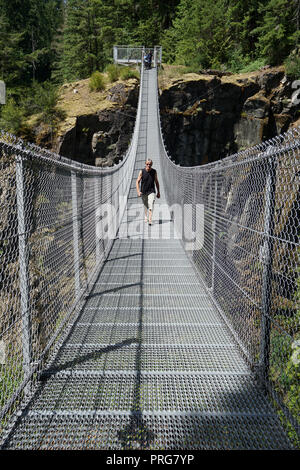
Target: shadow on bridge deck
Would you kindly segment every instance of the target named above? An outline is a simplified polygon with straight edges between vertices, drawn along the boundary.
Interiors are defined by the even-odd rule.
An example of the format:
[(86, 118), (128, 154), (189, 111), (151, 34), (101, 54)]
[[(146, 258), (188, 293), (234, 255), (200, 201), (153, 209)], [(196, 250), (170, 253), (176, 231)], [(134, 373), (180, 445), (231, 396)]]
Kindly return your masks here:
[[(27, 407), (20, 414), (3, 448), (46, 449), (286, 449), (291, 447), (282, 429), (278, 418), (255, 381), (239, 347), (212, 302), (210, 296), (178, 239), (170, 215), (161, 216), (156, 204), (153, 227), (149, 227), (143, 220), (143, 213), (135, 192), (135, 179), (149, 151), (144, 142), (139, 147), (127, 209), (119, 234), (78, 317), (69, 327), (68, 336), (62, 339), (55, 355), (48, 364), (42, 375), (42, 381)], [(146, 111), (143, 131), (148, 137), (148, 143), (157, 141), (155, 117), (151, 105)], [(155, 105), (151, 91), (151, 81), (156, 80), (155, 70), (147, 75), (146, 101)], [(151, 147), (151, 155), (160, 174), (158, 145)]]
[(143, 231), (139, 238), (116, 239), (109, 254), (77, 320), (72, 324), (54, 359), (43, 373), (42, 381), (30, 404), (24, 411), (7, 441), (5, 448), (50, 449), (265, 449), (289, 448), (289, 444), (280, 428), (280, 423), (264, 396), (259, 390), (239, 349), (210, 300), (179, 240), (173, 239), (166, 240), (144, 239), (143, 234), (149, 227), (142, 222)]

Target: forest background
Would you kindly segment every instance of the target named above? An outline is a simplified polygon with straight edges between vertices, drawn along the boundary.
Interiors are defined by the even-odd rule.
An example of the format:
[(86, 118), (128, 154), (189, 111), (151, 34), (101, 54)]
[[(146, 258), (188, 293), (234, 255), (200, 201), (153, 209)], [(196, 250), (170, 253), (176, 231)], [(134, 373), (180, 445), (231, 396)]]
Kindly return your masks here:
[(285, 65), (287, 74), (296, 79), (300, 78), (300, 61), (299, 48), (300, 0), (81, 0), (0, 0), (0, 79), (5, 81), (7, 89), (7, 104), (0, 107), (0, 128), (17, 134), (21, 132), (24, 121), (32, 114), (42, 111), (45, 121), (53, 119), (56, 109), (59, 88), (62, 84), (90, 77), (96, 71), (104, 71), (111, 62), (113, 45), (162, 45), (164, 63), (185, 65), (190, 71), (198, 72), (203, 69), (212, 68), (236, 73), (256, 70), (266, 65)]

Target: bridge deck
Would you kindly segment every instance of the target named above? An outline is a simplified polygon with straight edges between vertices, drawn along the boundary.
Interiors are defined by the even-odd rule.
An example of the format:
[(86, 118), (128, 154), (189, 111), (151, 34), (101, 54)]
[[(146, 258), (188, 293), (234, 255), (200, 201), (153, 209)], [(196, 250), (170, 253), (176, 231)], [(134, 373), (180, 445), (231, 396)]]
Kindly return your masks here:
[(156, 71), (145, 72), (145, 90), (143, 98), (142, 121), (137, 158), (126, 213), (120, 229), (120, 237), (116, 240), (78, 319), (72, 326), (70, 333), (54, 360), (45, 371), (41, 384), (30, 405), (20, 417), (13, 432), (7, 440), (6, 448), (47, 449), (266, 449), (289, 448), (289, 443), (281, 429), (279, 420), (256, 384), (247, 365), (229, 331), (217, 311), (176, 235), (169, 214), (160, 214), (159, 204), (165, 203), (163, 181), (160, 181), (162, 198), (156, 201), (153, 227), (146, 226), (141, 209), (141, 201), (136, 197), (135, 182), (139, 169), (143, 168), (146, 154), (151, 157), (160, 177), (156, 106), (154, 91)]

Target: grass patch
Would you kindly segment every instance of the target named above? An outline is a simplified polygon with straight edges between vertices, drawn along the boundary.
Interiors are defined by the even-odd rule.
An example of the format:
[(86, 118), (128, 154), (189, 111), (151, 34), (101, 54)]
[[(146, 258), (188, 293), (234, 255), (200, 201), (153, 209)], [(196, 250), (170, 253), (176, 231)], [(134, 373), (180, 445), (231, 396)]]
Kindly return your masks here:
[(120, 78), (123, 80), (127, 80), (132, 78), (139, 79), (139, 72), (136, 70), (129, 67), (122, 67), (120, 71)]
[(105, 84), (106, 86), (104, 75), (101, 73), (97, 71), (95, 71), (91, 76), (89, 82), (89, 87), (90, 91), (101, 91), (105, 89)]
[(261, 68), (266, 65), (266, 61), (263, 59), (259, 58), (254, 61), (250, 62), (250, 63), (243, 67), (239, 70), (239, 73), (244, 73), (253, 72), (260, 69)]
[(118, 80), (120, 76), (120, 73), (121, 71), (119, 66), (115, 64), (110, 64), (106, 67), (105, 72), (107, 73), (109, 81), (112, 82), (114, 82)]
[(11, 344), (7, 347), (5, 364), (0, 364), (0, 409), (6, 404), (21, 383), (23, 379), (23, 367), (21, 354), (16, 353), (16, 347)]

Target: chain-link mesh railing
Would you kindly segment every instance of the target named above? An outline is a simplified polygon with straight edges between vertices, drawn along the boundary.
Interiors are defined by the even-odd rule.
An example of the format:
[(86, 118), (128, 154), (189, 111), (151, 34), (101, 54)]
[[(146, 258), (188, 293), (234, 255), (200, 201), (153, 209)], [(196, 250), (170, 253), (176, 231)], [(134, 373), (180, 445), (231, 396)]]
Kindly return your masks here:
[(295, 128), (285, 134), (217, 162), (197, 167), (180, 167), (168, 156), (161, 137), (161, 166), (169, 205), (174, 208), (175, 223), (198, 270), (205, 282), (217, 307), (237, 340), (245, 356), (273, 401), (293, 438), (299, 431), (299, 391), (300, 334), (299, 330), (300, 308), (299, 254), (300, 216), (300, 128)]
[[(297, 439), (299, 408), (299, 307), (300, 287), (299, 283), (300, 141), (299, 128), (286, 134), (221, 161), (200, 167), (185, 168), (175, 165), (166, 153), (162, 138), (160, 139), (161, 169), (170, 210), (185, 247), (210, 293), (210, 299), (236, 340), (242, 354), (273, 402), (286, 426), (292, 442)], [(2, 215), (0, 225), (0, 366), (1, 426), (5, 424), (24, 397), (28, 400), (46, 360), (68, 332), (64, 325), (74, 322), (83, 294), (88, 292), (110, 247), (124, 208), (132, 178), (140, 125), (142, 100), (139, 100), (136, 124), (130, 149), (121, 163), (113, 168), (101, 170), (74, 162), (18, 141), (7, 135), (2, 135), (0, 142), (0, 195)], [(117, 208), (108, 218), (103, 215), (112, 207)], [(39, 433), (37, 413), (34, 432)], [(224, 423), (213, 430), (220, 429), (226, 434)], [(80, 423), (80, 413), (73, 423)], [(240, 425), (247, 423), (242, 416)], [(155, 48), (154, 64), (158, 56)], [(201, 355), (201, 361), (210, 361)]]
[(23, 398), (28, 399), (34, 387), (38, 373), (45, 363), (66, 323), (79, 310), (81, 297), (89, 288), (107, 254), (119, 224), (130, 187), (136, 154), (140, 121), (141, 99), (139, 101), (135, 127), (130, 147), (121, 162), (112, 168), (100, 169), (72, 161), (21, 141), (10, 135), (2, 133), (0, 137), (0, 197), (1, 205), (0, 238), (0, 393), (1, 427), (5, 426), (12, 413), (20, 404)]
[(116, 45), (113, 49), (113, 55), (115, 63), (140, 63), (141, 61), (143, 49), (146, 52), (153, 50), (157, 53), (157, 61), (160, 65), (162, 58), (162, 46), (157, 46), (145, 48), (144, 46), (128, 46)]

